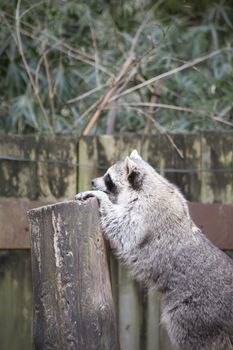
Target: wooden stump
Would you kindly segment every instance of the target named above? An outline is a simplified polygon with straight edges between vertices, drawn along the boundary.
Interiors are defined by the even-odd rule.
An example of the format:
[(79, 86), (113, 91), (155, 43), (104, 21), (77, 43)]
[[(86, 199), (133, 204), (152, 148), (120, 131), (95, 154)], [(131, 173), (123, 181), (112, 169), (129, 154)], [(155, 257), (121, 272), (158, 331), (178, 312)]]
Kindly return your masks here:
[(31, 210), (28, 213), (31, 238), (33, 287), (34, 340), (35, 350), (106, 350), (118, 350), (118, 340), (108, 267), (104, 242), (99, 224), (98, 205), (96, 199), (90, 199), (84, 202), (72, 201), (64, 202)]

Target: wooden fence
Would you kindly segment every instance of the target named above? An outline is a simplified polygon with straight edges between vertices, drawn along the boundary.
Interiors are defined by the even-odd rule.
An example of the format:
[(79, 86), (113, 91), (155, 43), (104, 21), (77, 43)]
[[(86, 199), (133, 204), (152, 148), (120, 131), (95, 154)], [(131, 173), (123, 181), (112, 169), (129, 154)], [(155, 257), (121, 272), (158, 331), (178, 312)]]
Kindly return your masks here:
[[(109, 165), (129, 154), (132, 149), (136, 148), (146, 160), (180, 188), (190, 202), (208, 203), (216, 205), (202, 207), (203, 230), (214, 233), (212, 237), (218, 245), (226, 250), (233, 250), (232, 214), (233, 194), (233, 133), (205, 133), (204, 134), (172, 135), (173, 141), (182, 152), (184, 157), (180, 157), (165, 135), (156, 135), (152, 136), (134, 135), (86, 137), (77, 142), (73, 138), (58, 137), (52, 138), (29, 136), (21, 137), (1, 135), (0, 150), (0, 249), (0, 299), (0, 324), (6, 325), (0, 328), (1, 349), (5, 350), (32, 349), (31, 336), (31, 290), (29, 240), (25, 213), (27, 209), (44, 204), (72, 198), (76, 192), (90, 188), (90, 180), (98, 175), (103, 174)], [(121, 350), (172, 350), (165, 332), (159, 323), (160, 311), (159, 295), (153, 291), (147, 292), (131, 279), (127, 271), (112, 258), (111, 265), (113, 292), (117, 316)], [(222, 222), (226, 223), (223, 230), (218, 232)], [(212, 220), (217, 220), (215, 224), (211, 226)]]

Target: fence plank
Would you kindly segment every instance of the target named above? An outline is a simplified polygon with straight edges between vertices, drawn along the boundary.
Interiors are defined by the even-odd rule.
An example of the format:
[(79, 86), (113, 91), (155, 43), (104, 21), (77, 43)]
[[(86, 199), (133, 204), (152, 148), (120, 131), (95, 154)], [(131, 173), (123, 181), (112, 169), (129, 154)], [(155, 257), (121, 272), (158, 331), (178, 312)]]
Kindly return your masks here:
[(25, 250), (17, 251), (9, 251), (0, 251), (0, 326), (0, 346), (1, 350), (32, 350), (32, 336), (31, 313), (32, 306), (31, 289), (31, 265), (30, 252)]
[(139, 304), (137, 294), (136, 285), (134, 281), (130, 277), (128, 271), (124, 267), (120, 265), (119, 270), (119, 296), (118, 294), (119, 302), (119, 323), (118, 325), (119, 329), (119, 333), (121, 348), (123, 350), (140, 350), (140, 321)]
[(118, 342), (110, 282), (104, 243), (100, 229), (97, 202), (94, 198), (82, 203), (73, 201), (65, 202), (32, 210), (29, 213), (30, 230), (32, 242), (32, 259), (34, 307), (34, 336), (35, 350), (72, 350), (76, 349), (85, 350), (95, 349), (118, 350)]
[(81, 139), (80, 140), (78, 146), (78, 161), (79, 165), (78, 178), (78, 190), (80, 191), (90, 189), (91, 180), (95, 177), (97, 165), (98, 164), (96, 138), (94, 137), (87, 136)]
[(147, 301), (148, 305), (147, 306), (147, 321), (146, 328), (147, 346), (146, 350), (160, 350), (159, 345), (159, 337), (160, 337), (158, 324), (159, 326), (160, 322), (160, 301), (159, 294), (153, 290), (149, 291), (148, 290)]
[[(201, 175), (202, 183), (201, 190), (201, 194), (199, 200), (206, 203), (219, 203), (232, 204), (233, 200), (233, 142), (232, 133), (203, 133), (201, 140), (201, 164), (203, 169), (210, 169), (210, 172), (203, 172)], [(227, 169), (224, 171), (217, 171), (221, 169)]]
[(21, 198), (26, 197), (31, 200), (50, 199), (64, 199), (71, 198), (76, 190), (76, 165), (77, 160), (76, 147), (76, 141), (69, 137), (65, 137), (61, 136), (53, 137), (26, 135), (22, 136), (12, 135), (1, 135), (0, 150), (0, 175), (1, 181), (0, 192), (0, 196), (9, 197), (16, 197)]

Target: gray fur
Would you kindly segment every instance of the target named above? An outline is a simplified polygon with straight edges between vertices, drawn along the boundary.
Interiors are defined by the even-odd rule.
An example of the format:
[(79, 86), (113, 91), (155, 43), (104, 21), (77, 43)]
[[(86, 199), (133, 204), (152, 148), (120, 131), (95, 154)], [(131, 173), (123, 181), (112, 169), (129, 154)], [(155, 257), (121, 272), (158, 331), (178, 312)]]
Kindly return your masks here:
[[(233, 263), (226, 255), (213, 245), (207, 239), (195, 225), (191, 219), (186, 201), (177, 188), (160, 175), (138, 155), (137, 151), (133, 151), (130, 156), (112, 166), (103, 177), (93, 180), (94, 191), (87, 191), (77, 195), (75, 199), (84, 199), (90, 196), (96, 196), (99, 202), (102, 228), (105, 236), (121, 261), (127, 265), (138, 280), (142, 281), (149, 287), (155, 287), (161, 292), (163, 307), (162, 321), (165, 325), (172, 342), (177, 349), (184, 350), (233, 350)], [(111, 179), (115, 186), (113, 194), (106, 186), (105, 178), (107, 174), (111, 185)]]

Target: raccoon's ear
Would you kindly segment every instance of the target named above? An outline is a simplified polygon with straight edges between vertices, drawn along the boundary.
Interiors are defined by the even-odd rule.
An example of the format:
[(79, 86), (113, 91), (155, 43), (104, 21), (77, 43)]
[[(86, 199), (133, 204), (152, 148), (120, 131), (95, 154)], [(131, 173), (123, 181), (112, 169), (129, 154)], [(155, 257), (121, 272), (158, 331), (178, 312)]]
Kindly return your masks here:
[(133, 172), (137, 171), (138, 167), (136, 163), (130, 158), (132, 157), (126, 157), (125, 161), (125, 165), (127, 176), (128, 176)]
[(129, 157), (126, 157), (125, 162), (125, 166), (128, 182), (130, 183), (134, 190), (138, 190), (141, 188), (142, 184), (143, 177), (139, 169), (137, 164)]
[(130, 158), (138, 159), (141, 160), (142, 159), (137, 150), (136, 149), (132, 151), (130, 155)]

